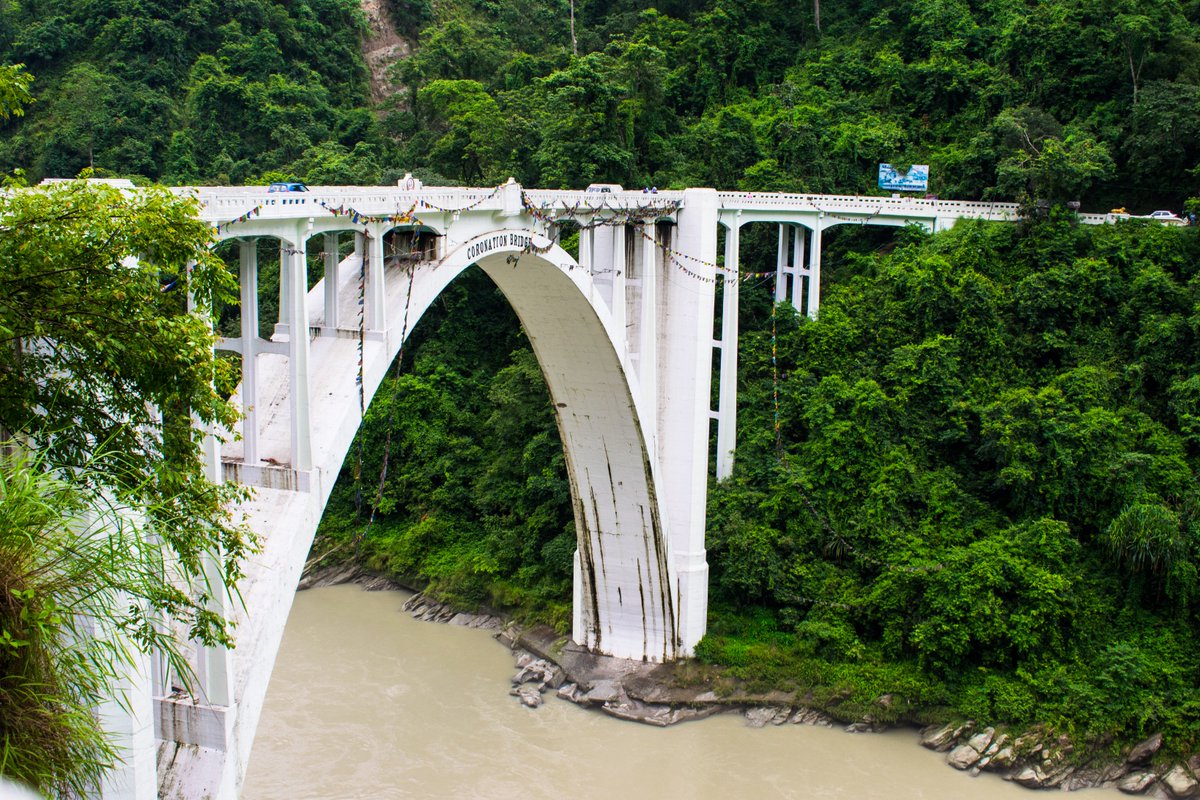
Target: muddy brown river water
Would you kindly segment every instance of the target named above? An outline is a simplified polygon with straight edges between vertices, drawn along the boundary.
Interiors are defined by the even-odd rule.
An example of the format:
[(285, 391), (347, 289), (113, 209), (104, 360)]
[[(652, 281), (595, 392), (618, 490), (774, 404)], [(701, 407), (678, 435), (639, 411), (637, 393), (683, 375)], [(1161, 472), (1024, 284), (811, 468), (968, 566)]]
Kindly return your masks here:
[[(400, 609), (407, 595), (395, 592), (366, 592), (353, 584), (303, 591), (295, 598), (254, 746), (242, 796), (248, 800), (312, 798), (547, 799), (597, 800), (769, 798), (872, 800), (1037, 800), (1043, 796), (986, 774), (975, 778), (947, 767), (942, 756), (919, 747), (915, 732), (855, 735), (840, 730), (795, 725), (751, 729), (739, 715), (722, 715), (665, 729), (620, 721), (551, 697), (539, 710), (526, 709), (508, 694), (514, 659), (484, 631), (414, 621)], [(1111, 789), (1074, 793), (1081, 800), (1112, 800), (1123, 795)]]

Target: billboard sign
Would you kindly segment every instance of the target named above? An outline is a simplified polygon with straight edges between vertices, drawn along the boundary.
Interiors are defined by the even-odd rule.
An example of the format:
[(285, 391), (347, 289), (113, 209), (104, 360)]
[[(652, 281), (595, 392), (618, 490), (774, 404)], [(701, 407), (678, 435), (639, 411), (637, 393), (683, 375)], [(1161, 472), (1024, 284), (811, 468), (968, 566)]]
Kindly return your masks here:
[(911, 165), (907, 171), (901, 172), (890, 164), (881, 163), (879, 167), (878, 184), (880, 189), (891, 191), (902, 191), (925, 192), (928, 188), (929, 169), (928, 165)]

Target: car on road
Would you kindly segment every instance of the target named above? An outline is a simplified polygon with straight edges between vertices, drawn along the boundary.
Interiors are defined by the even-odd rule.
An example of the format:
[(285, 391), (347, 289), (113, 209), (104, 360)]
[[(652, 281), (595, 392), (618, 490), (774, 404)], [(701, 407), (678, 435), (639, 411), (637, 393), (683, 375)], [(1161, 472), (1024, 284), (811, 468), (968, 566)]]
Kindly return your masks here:
[(308, 187), (303, 182), (274, 182), (269, 185), (267, 193), (288, 192), (303, 192), (308, 191)]
[(1178, 225), (1184, 225), (1185, 221), (1177, 215), (1168, 210), (1155, 210), (1145, 218), (1149, 219), (1156, 220), (1165, 224)]

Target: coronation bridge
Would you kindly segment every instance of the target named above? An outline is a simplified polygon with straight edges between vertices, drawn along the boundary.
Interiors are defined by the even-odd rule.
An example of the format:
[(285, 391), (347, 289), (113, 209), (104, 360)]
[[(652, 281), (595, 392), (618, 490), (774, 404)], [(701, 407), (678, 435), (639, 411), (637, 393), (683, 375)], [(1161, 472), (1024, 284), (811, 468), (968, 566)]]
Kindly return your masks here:
[[(413, 327), (446, 286), (472, 264), (487, 273), (513, 306), (540, 364), (562, 435), (577, 532), (572, 639), (595, 652), (656, 662), (687, 656), (705, 632), (708, 572), (704, 539), (711, 424), (717, 427), (716, 479), (730, 475), (736, 439), (739, 230), (749, 223), (778, 225), (774, 297), (811, 316), (819, 311), (822, 235), (837, 225), (915, 225), (937, 232), (964, 218), (1015, 222), (1019, 210), (1012, 204), (874, 197), (719, 192), (706, 188), (655, 192), (526, 190), (514, 182), (486, 189), (424, 187), (410, 177), (395, 187), (315, 187), (303, 192), (268, 192), (266, 187), (178, 188), (175, 192), (197, 198), (219, 241), (236, 243), (241, 296), (239, 336), (220, 340), (219, 349), (240, 353), (242, 382), (234, 398), (245, 415), (239, 429), (208, 436), (210, 479), (241, 482), (255, 491), (235, 512), (260, 536), (263, 548), (244, 565), (240, 603), (225, 602), (212, 609), (236, 621), (236, 650), (195, 645), (195, 696), (180, 696), (164, 666), (149, 659), (130, 681), (128, 708), (105, 718), (119, 737), (126, 761), (106, 785), (105, 797), (237, 797), (290, 605), (322, 512), (369, 402)], [(279, 270), (279, 318), (260, 321), (257, 281), (262, 270)], [(578, 230), (578, 259), (558, 245), (561, 233)], [(260, 239), (278, 244), (278, 258), (259, 264)], [(309, 286), (309, 256), (319, 254), (324, 277)], [(718, 228), (724, 229), (722, 258), (718, 258)], [(1082, 216), (1082, 222), (1105, 222), (1105, 216)], [(718, 403), (710, 408), (715, 379)]]

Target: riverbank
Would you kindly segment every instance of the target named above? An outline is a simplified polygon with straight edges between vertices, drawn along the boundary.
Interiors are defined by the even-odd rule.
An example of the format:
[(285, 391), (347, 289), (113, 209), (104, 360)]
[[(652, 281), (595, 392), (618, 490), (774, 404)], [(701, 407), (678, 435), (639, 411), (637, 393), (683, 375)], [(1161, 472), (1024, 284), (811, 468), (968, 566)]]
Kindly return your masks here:
[[(617, 718), (663, 727), (718, 714), (741, 714), (749, 726), (802, 724), (826, 727), (842, 726), (849, 733), (881, 732), (896, 726), (920, 728), (909, 720), (885, 725), (868, 715), (852, 720), (838, 719), (835, 708), (816, 708), (809, 698), (790, 692), (749, 692), (718, 669), (689, 661), (658, 664), (594, 655), (545, 627), (525, 628), (495, 615), (464, 613), (417, 593), (404, 604), (405, 611), (417, 620), (486, 629), (513, 653), (516, 669), (510, 693), (524, 706), (537, 708), (548, 693)], [(977, 775), (984, 771), (1029, 788), (1071, 790), (1095, 787), (1120, 789), (1123, 793), (1173, 800), (1200, 798), (1200, 755), (1183, 764), (1156, 760), (1163, 740), (1157, 735), (1120, 753), (1081, 749), (1067, 738), (1038, 730), (1015, 732), (978, 727), (972, 720), (925, 727), (921, 732), (921, 745), (945, 755), (946, 764)], [(416, 589), (348, 566), (306, 577), (300, 588), (354, 582), (369, 590)], [(893, 698), (886, 695), (876, 700), (881, 710), (889, 708)]]

